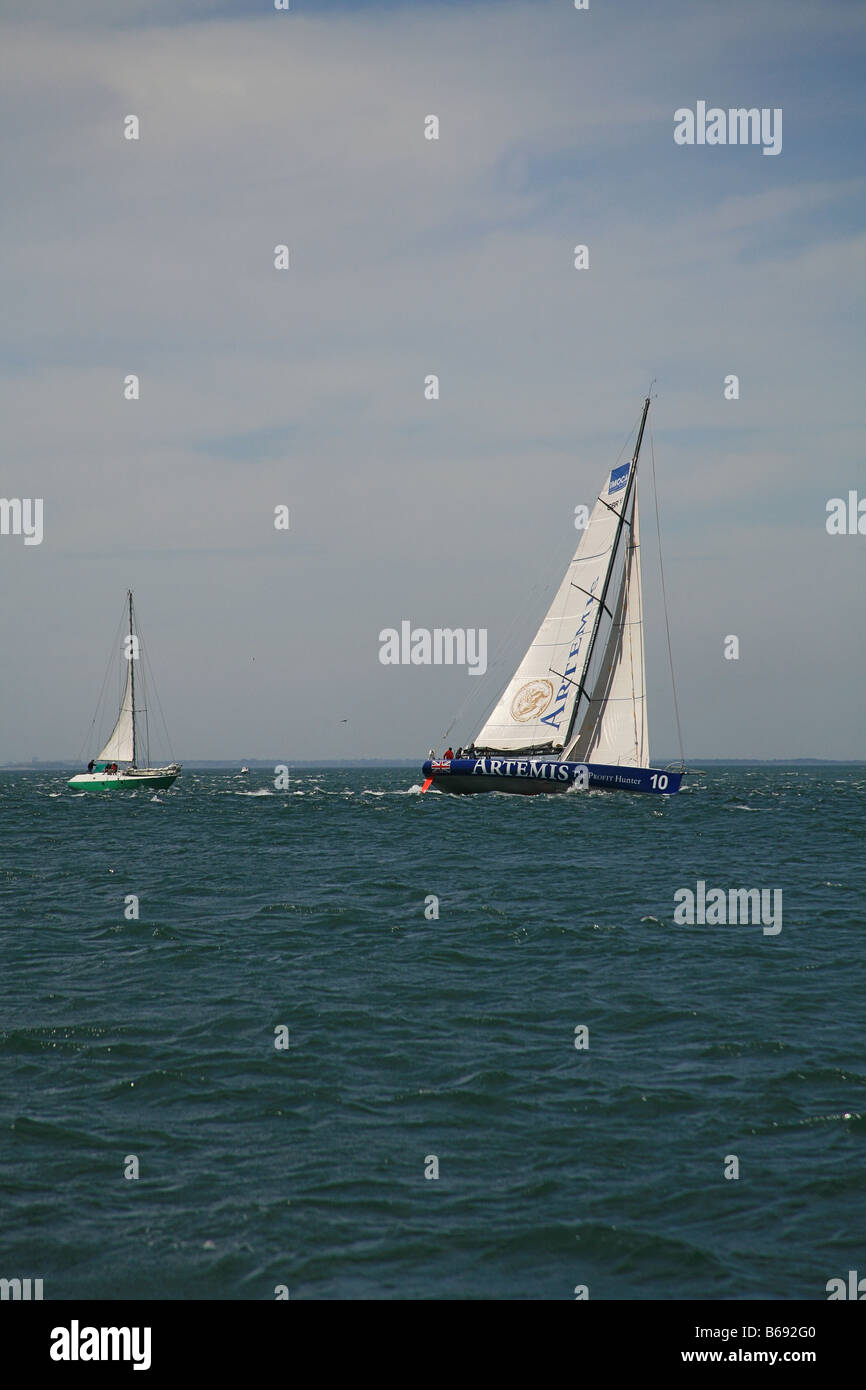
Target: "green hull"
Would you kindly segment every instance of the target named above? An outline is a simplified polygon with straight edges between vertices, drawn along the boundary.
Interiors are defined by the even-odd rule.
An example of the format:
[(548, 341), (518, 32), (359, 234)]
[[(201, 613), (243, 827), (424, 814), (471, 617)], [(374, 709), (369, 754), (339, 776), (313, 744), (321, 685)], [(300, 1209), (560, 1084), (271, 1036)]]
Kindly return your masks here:
[(111, 789), (131, 789), (144, 788), (163, 789), (171, 786), (178, 774), (172, 773), (159, 775), (130, 777), (122, 774), (113, 775), (95, 774), (80, 774), (69, 781), (68, 786), (80, 791)]

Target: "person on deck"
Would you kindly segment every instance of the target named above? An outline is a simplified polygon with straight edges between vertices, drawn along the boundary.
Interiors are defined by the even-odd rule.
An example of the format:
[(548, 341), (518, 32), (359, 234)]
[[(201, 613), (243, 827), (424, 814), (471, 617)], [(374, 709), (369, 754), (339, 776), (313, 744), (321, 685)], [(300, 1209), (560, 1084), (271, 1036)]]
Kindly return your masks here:
[(443, 758), (447, 761), (453, 759), (454, 756), (452, 748), (449, 746), (446, 750)]
[(94, 768), (94, 760), (90, 760), (87, 766), (88, 773), (92, 773)]

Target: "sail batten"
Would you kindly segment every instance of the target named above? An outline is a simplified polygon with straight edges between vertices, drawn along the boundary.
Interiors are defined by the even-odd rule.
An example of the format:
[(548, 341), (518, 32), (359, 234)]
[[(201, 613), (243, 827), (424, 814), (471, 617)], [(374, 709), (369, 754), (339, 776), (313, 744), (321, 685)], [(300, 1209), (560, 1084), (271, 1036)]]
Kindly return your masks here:
[(631, 532), (627, 545), (622, 584), (590, 706), (568, 755), (584, 761), (623, 766), (649, 767), (649, 754), (641, 578), (638, 504), (635, 492)]

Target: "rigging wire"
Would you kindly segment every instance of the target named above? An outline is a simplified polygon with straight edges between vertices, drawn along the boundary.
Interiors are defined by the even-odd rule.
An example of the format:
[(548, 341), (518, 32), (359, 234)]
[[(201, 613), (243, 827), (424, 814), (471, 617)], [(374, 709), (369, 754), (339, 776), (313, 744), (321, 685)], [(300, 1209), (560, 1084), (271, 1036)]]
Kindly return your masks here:
[[(120, 645), (120, 636), (125, 624), (126, 607), (125, 603), (114, 635), (100, 690), (95, 712), (90, 725), (82, 740), (77, 759), (79, 763), (83, 760), (83, 754), (88, 745), (97, 741), (93, 737), (97, 722), (103, 715), (103, 703), (109, 676), (116, 658), (115, 654)], [(118, 696), (118, 710), (122, 699), (122, 694)]]
[[(151, 767), (149, 737), (148, 702), (148, 681), (145, 671), (146, 654), (140, 628), (138, 612), (133, 603), (133, 627), (139, 655), (130, 659), (138, 662), (136, 680), (136, 698), (134, 705), (136, 720), (136, 766)], [(139, 755), (143, 744), (144, 751), (143, 764)], [(142, 738), (141, 731), (141, 719), (143, 715), (144, 733)]]
[[(489, 693), (492, 683), (491, 677), (497, 672), (512, 649), (518, 627), (523, 625), (529, 609), (540, 587), (545, 592), (549, 591), (552, 583), (539, 581), (526, 593), (523, 602), (513, 615), (510, 623), (488, 667), (485, 677), (478, 681), (452, 718), (442, 737), (443, 746), (447, 746), (447, 740), (451, 731), (466, 715), (480, 695), (486, 694), (486, 704), (492, 709), (500, 696), (496, 695), (492, 700)], [(498, 680), (495, 688), (501, 694)]]
[[(146, 699), (152, 694), (155, 701), (169, 753), (170, 762), (175, 763), (175, 758), (170, 739), (150, 661), (147, 647), (142, 634), (140, 621), (136, 612), (136, 622), (140, 646), (143, 657), (143, 674), (146, 674), (145, 693)], [(148, 756), (149, 754), (149, 731), (146, 718), (146, 736), (148, 740)]]
[[(629, 553), (640, 547), (634, 544), (633, 529), (626, 548), (626, 557), (622, 619), (623, 624), (627, 626), (629, 650), (629, 660), (636, 761), (639, 766), (642, 752), (637, 727), (637, 705), (635, 693), (632, 623), (626, 623), (631, 595), (631, 557)], [(639, 622), (642, 636), (643, 627), (642, 596), (640, 582), (638, 582), (637, 589), (640, 606)], [(637, 493), (635, 493), (635, 506), (632, 511), (632, 524), (634, 527), (634, 515), (637, 502)], [(640, 698), (645, 699), (645, 690)], [(641, 559), (638, 555), (638, 566)]]
[(680, 764), (684, 768), (685, 764), (673, 660), (663, 563), (655, 464), (653, 431), (650, 426), (650, 440), (655, 511), (657, 530), (659, 561), (669, 663), (672, 685), (674, 708), (680, 754)]

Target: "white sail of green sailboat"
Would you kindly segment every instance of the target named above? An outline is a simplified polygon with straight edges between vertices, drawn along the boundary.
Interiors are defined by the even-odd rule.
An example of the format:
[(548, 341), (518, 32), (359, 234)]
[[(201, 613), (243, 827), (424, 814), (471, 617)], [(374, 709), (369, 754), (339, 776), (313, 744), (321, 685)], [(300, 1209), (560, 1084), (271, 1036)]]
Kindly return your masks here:
[[(108, 788), (166, 788), (172, 785), (181, 770), (181, 764), (173, 763), (163, 766), (150, 766), (146, 720), (142, 729), (142, 715), (146, 713), (136, 693), (136, 664), (140, 656), (140, 640), (135, 631), (133, 595), (130, 589), (127, 593), (128, 632), (123, 645), (122, 657), (126, 665), (124, 688), (117, 720), (107, 740), (98, 754), (88, 765), (87, 771), (70, 779), (68, 785), (78, 790), (96, 790)], [(143, 764), (139, 765), (143, 753)]]

